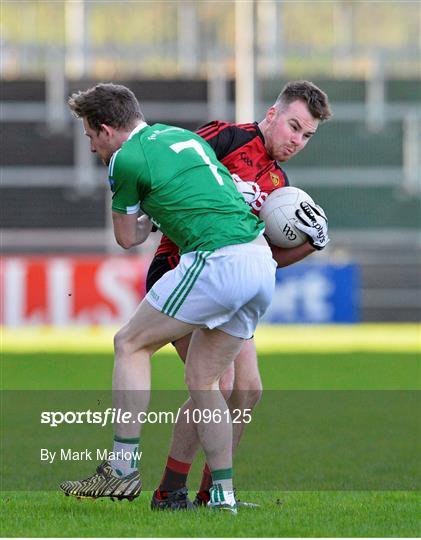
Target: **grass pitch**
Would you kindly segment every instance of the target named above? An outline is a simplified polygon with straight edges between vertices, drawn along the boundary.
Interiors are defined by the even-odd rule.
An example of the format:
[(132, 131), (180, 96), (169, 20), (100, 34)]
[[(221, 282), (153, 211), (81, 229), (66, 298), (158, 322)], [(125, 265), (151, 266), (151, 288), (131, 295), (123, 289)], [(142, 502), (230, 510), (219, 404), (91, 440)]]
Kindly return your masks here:
[(6, 493), (2, 503), (3, 511), (2, 536), (71, 537), (339, 537), (418, 537), (420, 524), (417, 520), (419, 505), (416, 494), (404, 492), (287, 492), (247, 492), (247, 499), (262, 504), (259, 509), (241, 508), (237, 516), (210, 512), (205, 508), (193, 513), (152, 512), (149, 508), (151, 492), (145, 492), (133, 502), (114, 503), (108, 500), (80, 501), (65, 497), (58, 493), (44, 492)]
[[(261, 504), (259, 509), (241, 508), (237, 516), (208, 512), (205, 508), (193, 513), (154, 513), (149, 510), (151, 491), (145, 491), (135, 502), (78, 501), (55, 491), (2, 491), (2, 536), (17, 537), (116, 537), (338, 537), (418, 537), (420, 533), (419, 509), (420, 497), (418, 491), (290, 491), (277, 488), (243, 492), (238, 485), (240, 498)], [(271, 390), (418, 390), (420, 368), (417, 352), (399, 352), (399, 346), (392, 352), (309, 352), (291, 353), (272, 347), (259, 357), (264, 388)], [(2, 361), (2, 389), (16, 390), (17, 399), (23, 390), (32, 390), (109, 389), (113, 362), (111, 350), (96, 352), (65, 352), (57, 345), (47, 353), (14, 352), (6, 347)], [(181, 363), (170, 351), (157, 355), (153, 362), (153, 387), (168, 391), (183, 388), (183, 375)], [(259, 448), (260, 438), (251, 429), (245, 434), (244, 445)], [(160, 478), (168, 443), (167, 439), (158, 460), (158, 470), (153, 471), (155, 482)], [(193, 494), (200, 474), (201, 458), (193, 472), (189, 488)], [(256, 467), (260, 463), (258, 454), (245, 461), (244, 470)], [(42, 475), (45, 469), (40, 468), (34, 474)], [(278, 466), (282, 470), (283, 464), (281, 459)]]

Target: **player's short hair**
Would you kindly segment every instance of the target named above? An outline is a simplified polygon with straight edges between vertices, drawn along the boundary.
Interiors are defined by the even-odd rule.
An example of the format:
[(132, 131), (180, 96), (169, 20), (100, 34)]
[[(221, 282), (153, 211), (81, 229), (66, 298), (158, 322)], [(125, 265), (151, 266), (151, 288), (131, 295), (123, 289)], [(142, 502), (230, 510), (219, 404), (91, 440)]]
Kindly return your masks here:
[(327, 94), (310, 81), (291, 81), (286, 84), (277, 98), (274, 106), (279, 108), (281, 110), (283, 109), (296, 100), (300, 100), (306, 103), (310, 113), (316, 119), (323, 121), (328, 120), (332, 115), (330, 108)]
[(78, 118), (86, 118), (90, 127), (98, 133), (102, 124), (105, 124), (117, 129), (131, 129), (137, 124), (139, 120), (144, 120), (144, 116), (142, 112), (138, 101), (133, 92), (128, 88), (124, 86), (111, 83), (101, 83), (85, 91), (80, 91), (72, 94), (68, 100), (68, 104), (73, 115)]

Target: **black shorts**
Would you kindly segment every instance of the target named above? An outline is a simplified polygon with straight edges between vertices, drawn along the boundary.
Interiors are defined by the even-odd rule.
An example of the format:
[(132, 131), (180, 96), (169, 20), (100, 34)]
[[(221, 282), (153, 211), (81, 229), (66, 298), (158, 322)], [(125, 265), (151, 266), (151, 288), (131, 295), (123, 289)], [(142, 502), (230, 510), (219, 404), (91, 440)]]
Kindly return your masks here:
[(165, 273), (174, 268), (178, 265), (180, 257), (179, 255), (162, 254), (162, 255), (155, 256), (148, 270), (146, 281), (146, 291), (148, 292), (153, 286)]

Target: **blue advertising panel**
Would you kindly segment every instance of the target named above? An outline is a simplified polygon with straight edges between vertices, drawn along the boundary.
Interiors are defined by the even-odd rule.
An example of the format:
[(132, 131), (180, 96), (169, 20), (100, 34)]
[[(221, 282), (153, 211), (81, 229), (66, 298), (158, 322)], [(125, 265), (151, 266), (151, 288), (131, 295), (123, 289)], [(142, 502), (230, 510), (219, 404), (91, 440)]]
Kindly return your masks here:
[(276, 289), (272, 303), (261, 322), (272, 323), (312, 323), (316, 324), (331, 323), (349, 323), (360, 322), (360, 278), (358, 265), (352, 264), (337, 265), (331, 264), (321, 265), (317, 264), (301, 263), (277, 270)]

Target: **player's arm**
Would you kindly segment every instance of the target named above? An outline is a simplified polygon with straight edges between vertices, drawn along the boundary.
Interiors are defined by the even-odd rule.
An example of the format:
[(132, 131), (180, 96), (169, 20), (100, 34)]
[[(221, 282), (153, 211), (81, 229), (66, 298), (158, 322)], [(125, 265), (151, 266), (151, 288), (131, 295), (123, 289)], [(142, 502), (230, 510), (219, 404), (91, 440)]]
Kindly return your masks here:
[(147, 215), (140, 212), (140, 202), (150, 189), (150, 176), (146, 161), (142, 153), (136, 154), (135, 158), (129, 154), (125, 154), (124, 151), (118, 150), (111, 158), (109, 166), (109, 181), (112, 193), (112, 219), (115, 239), (122, 248), (129, 249), (144, 242), (153, 228), (153, 224)]
[(117, 242), (123, 249), (128, 249), (144, 242), (147, 238), (153, 227), (152, 221), (145, 215), (141, 215), (139, 218), (137, 213), (133, 214), (124, 214), (113, 211), (112, 214), (114, 233)]
[(312, 253), (317, 250), (308, 242), (307, 242), (299, 246), (291, 248), (282, 248), (269, 243), (272, 253), (273, 259), (277, 262), (278, 268), (286, 267), (300, 261)]

